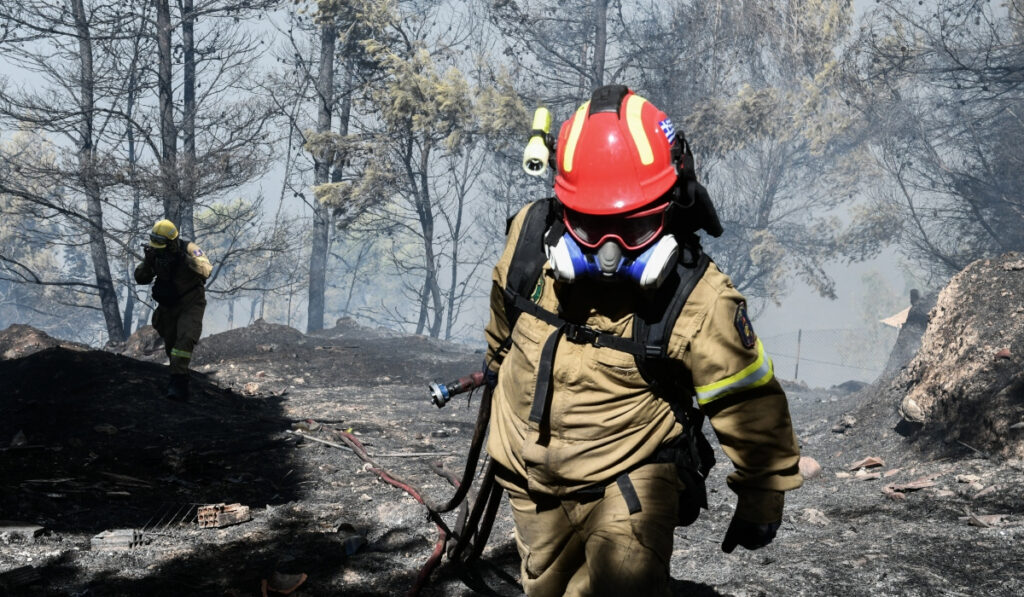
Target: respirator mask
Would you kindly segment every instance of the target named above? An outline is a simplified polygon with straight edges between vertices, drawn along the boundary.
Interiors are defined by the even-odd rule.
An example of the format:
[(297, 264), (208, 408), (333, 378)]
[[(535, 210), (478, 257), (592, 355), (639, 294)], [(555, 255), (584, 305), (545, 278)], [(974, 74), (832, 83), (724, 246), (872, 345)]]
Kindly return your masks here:
[(668, 203), (627, 216), (599, 216), (564, 210), (562, 223), (566, 231), (553, 243), (545, 243), (545, 252), (557, 280), (568, 282), (582, 278), (629, 280), (646, 289), (658, 288), (675, 266), (679, 250), (678, 242), (672, 234), (659, 235), (663, 232)]

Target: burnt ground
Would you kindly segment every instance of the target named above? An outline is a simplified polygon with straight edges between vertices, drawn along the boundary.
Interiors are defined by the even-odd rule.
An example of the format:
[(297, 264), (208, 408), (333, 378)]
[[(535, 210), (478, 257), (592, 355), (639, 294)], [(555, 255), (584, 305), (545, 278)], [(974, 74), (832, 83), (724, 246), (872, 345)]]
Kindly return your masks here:
[[(312, 337), (282, 326), (259, 323), (204, 339), (196, 353), (193, 401), (185, 405), (162, 399), (166, 372), (158, 356), (129, 356), (54, 344), (35, 353), (6, 351), (0, 367), (0, 519), (43, 528), (20, 532), (8, 521), (0, 527), (0, 595), (104, 596), (261, 595), (261, 582), (276, 573), (308, 575), (293, 596), (405, 594), (432, 550), (438, 533), (422, 506), (401, 490), (379, 480), (355, 454), (292, 434), (304, 426), (313, 437), (338, 442), (337, 431), (351, 430), (381, 466), (415, 486), (436, 503), (445, 500), (453, 490), (429, 465), (440, 461), (447, 470), (461, 472), (475, 420), (477, 400), (460, 397), (440, 411), (428, 402), (427, 382), (451, 379), (479, 368), (482, 354), (462, 347), (345, 324)], [(1024, 595), (1024, 472), (1019, 461), (999, 460), (960, 443), (936, 443), (919, 434), (906, 439), (895, 431), (898, 401), (883, 383), (853, 393), (788, 385), (791, 409), (804, 454), (819, 461), (824, 472), (790, 495), (780, 537), (768, 548), (725, 555), (718, 549), (735, 501), (723, 481), (730, 468), (722, 455), (710, 479), (710, 508), (693, 526), (678, 529), (672, 565), (675, 595), (807, 595)], [(508, 579), (519, 574), (507, 507), (502, 507), (485, 555), (484, 578), (499, 595), (522, 594)], [(252, 521), (220, 529), (200, 529), (195, 521), (197, 505), (237, 502), (251, 507)], [(126, 550), (91, 549), (90, 537), (111, 529), (142, 529), (141, 544)], [(441, 567), (422, 595), (470, 595), (452, 568)], [(868, 456), (882, 458), (884, 465), (859, 474), (849, 470), (852, 463)], [(929, 487), (896, 491), (913, 480)]]

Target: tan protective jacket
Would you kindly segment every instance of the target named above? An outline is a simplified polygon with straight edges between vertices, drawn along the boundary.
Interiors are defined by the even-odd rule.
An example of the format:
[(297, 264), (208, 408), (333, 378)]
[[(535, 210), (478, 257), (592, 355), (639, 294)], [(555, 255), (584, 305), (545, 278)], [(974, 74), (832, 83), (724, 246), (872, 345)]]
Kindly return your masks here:
[[(489, 367), (500, 372), (494, 393), (487, 450), (497, 462), (527, 481), (528, 490), (555, 495), (565, 495), (594, 484), (607, 483), (653, 456), (658, 449), (679, 436), (683, 430), (667, 402), (654, 394), (637, 369), (633, 355), (610, 348), (559, 339), (552, 369), (552, 392), (548, 422), (550, 431), (542, 436), (538, 425), (529, 421), (542, 345), (555, 328), (525, 312), (511, 332), (512, 345), (503, 354), (498, 352), (509, 332), (502, 292), (525, 214), (525, 208), (513, 219), (503, 255), (494, 269), (490, 320), (486, 328)], [(789, 415), (786, 397), (773, 374), (771, 363), (748, 323), (744, 298), (712, 263), (693, 291), (676, 322), (667, 348), (669, 357), (682, 363), (690, 372), (700, 408), (707, 414), (725, 452), (736, 466), (727, 483), (739, 494), (767, 496), (745, 516), (753, 522), (770, 522), (781, 516), (781, 492), (799, 487), (802, 481), (798, 471), (799, 451)], [(580, 280), (570, 284), (556, 283), (547, 263), (532, 297), (541, 307), (575, 323), (583, 323), (598, 330), (630, 337), (637, 289), (629, 285)]]

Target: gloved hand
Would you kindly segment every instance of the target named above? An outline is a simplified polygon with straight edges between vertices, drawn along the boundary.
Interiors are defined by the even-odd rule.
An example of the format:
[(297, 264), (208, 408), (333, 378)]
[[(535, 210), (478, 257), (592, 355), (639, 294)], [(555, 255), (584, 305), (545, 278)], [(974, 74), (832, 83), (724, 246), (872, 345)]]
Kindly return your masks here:
[(487, 365), (487, 362), (485, 361), (483, 366), (484, 380), (484, 385), (492, 390), (496, 387), (498, 379), (498, 374), (496, 371), (492, 371)]
[(730, 554), (738, 544), (749, 550), (754, 550), (769, 544), (774, 538), (781, 522), (784, 505), (784, 493), (780, 491), (760, 489), (739, 489), (736, 510), (722, 544), (723, 551)]
[(732, 553), (736, 546), (740, 545), (749, 550), (755, 550), (770, 544), (775, 537), (781, 522), (777, 522), (762, 524), (750, 522), (734, 515), (728, 528), (721, 546), (724, 553)]

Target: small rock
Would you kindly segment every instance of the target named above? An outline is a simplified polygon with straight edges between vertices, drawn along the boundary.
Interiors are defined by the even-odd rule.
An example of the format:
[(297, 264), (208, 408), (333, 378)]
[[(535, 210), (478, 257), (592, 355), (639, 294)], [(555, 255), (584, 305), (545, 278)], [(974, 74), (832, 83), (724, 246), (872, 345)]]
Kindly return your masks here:
[(866, 457), (850, 465), (848, 469), (852, 471), (863, 468), (870, 468), (885, 466), (884, 460), (877, 457)]
[(812, 479), (819, 476), (822, 472), (822, 468), (818, 462), (813, 458), (805, 456), (801, 456), (799, 460), (799, 470), (804, 479)]
[(841, 478), (846, 479), (844, 478), (849, 478), (852, 476), (851, 473), (845, 472), (838, 472), (834, 474), (837, 478)]
[(845, 415), (841, 421), (831, 428), (831, 432), (840, 434), (844, 433), (855, 425), (857, 421), (853, 416), (849, 415)]
[(957, 494), (950, 490), (943, 489), (935, 492), (935, 496), (939, 498), (946, 498), (953, 497)]
[(17, 542), (25, 542), (32, 541), (44, 532), (44, 527), (31, 523), (11, 521), (0, 521), (0, 542), (6, 543)]
[(307, 580), (308, 576), (306, 573), (291, 574), (287, 574), (275, 571), (269, 579), (264, 580), (262, 586), (272, 592), (286, 595), (293, 592)]
[(368, 542), (366, 538), (356, 530), (354, 526), (349, 523), (341, 523), (337, 528), (336, 532), (344, 550), (346, 555), (353, 555), (366, 546)]
[(887, 497), (894, 500), (906, 500), (906, 494), (895, 490), (892, 486), (886, 486), (882, 488), (882, 493)]
[(810, 508), (803, 509), (802, 519), (809, 524), (821, 526), (827, 526), (831, 524), (830, 520), (821, 510)]
[(981, 478), (977, 475), (971, 474), (960, 474), (955, 476), (955, 480), (960, 483), (974, 483), (978, 482)]
[(99, 424), (94, 427), (94, 431), (105, 434), (110, 435), (114, 435), (118, 433), (118, 429), (116, 426), (109, 424)]
[(985, 487), (979, 482), (971, 482), (968, 487), (972, 490), (976, 492), (978, 492), (982, 491)]
[(1006, 515), (1004, 514), (981, 515), (975, 514), (970, 514), (967, 518), (969, 525), (986, 528), (990, 527), (1001, 526)]
[(938, 484), (932, 478), (926, 476), (907, 483), (899, 484), (894, 484), (889, 486), (895, 491), (904, 493), (934, 487)]
[(911, 398), (907, 397), (902, 401), (900, 410), (903, 417), (911, 422), (921, 423), (925, 422), (925, 415), (923, 409)]
[(880, 472), (869, 472), (863, 469), (859, 469), (854, 475), (855, 478), (862, 480), (871, 480), (880, 479), (882, 476)]
[(10, 448), (16, 448), (21, 447), (27, 445), (27, 439), (23, 431), (24, 430), (19, 430), (13, 437), (10, 443)]
[(266, 372), (262, 370), (255, 372), (255, 377), (260, 378), (262, 378), (266, 376)]
[(431, 436), (437, 438), (445, 438), (450, 436), (449, 430), (445, 429), (439, 429), (431, 432)]
[(360, 495), (360, 500), (364, 501), (365, 502), (373, 501), (373, 498), (367, 494), (364, 493)]
[(243, 387), (243, 394), (247, 396), (254, 396), (258, 393), (260, 388), (259, 384), (252, 382), (247, 382)]
[(297, 385), (301, 385), (305, 384), (305, 379), (301, 377), (297, 377), (293, 379), (293, 383)]
[(1003, 348), (997, 352), (994, 356), (995, 359), (1011, 359), (1011, 353), (1009, 348)]
[(993, 485), (983, 489), (974, 495), (973, 495), (971, 499), (977, 499), (989, 495), (993, 493), (997, 490), (997, 486)]

